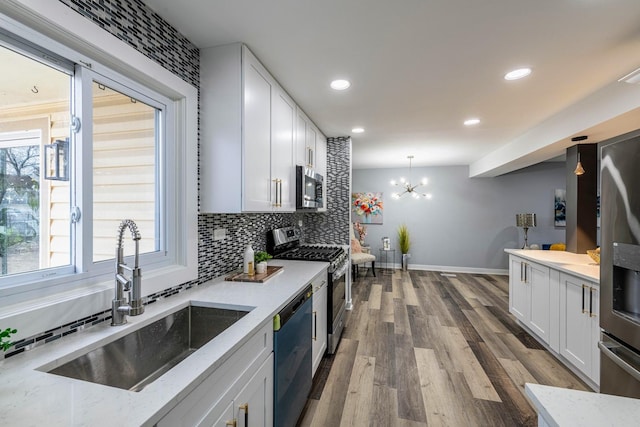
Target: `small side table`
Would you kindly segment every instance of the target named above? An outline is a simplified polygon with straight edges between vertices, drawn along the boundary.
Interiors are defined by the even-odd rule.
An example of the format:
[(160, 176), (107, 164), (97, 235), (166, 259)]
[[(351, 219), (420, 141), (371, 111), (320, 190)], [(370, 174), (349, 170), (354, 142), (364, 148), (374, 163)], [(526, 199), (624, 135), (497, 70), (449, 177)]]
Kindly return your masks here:
[[(390, 249), (386, 250), (382, 248), (379, 249), (380, 261), (381, 265), (384, 261), (384, 270), (383, 274), (393, 274), (393, 271), (395, 263), (395, 257), (396, 249)], [(389, 263), (391, 261), (391, 268), (389, 268)], [(389, 261), (389, 258), (392, 260)]]

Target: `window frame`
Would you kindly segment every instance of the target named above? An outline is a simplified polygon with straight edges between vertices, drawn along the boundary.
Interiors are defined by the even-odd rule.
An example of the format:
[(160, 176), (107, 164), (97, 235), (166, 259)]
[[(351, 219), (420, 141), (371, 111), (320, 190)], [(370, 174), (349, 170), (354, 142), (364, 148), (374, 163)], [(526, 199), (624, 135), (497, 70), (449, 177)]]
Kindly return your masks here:
[[(144, 276), (142, 292), (147, 295), (196, 279), (198, 275), (198, 247), (197, 168), (192, 168), (197, 161), (198, 127), (198, 90), (194, 87), (117, 38), (69, 9), (63, 4), (46, 0), (18, 0), (0, 4), (0, 28), (63, 58), (73, 58), (73, 62), (101, 75), (119, 75), (130, 82), (144, 86), (166, 97), (175, 120), (173, 128), (167, 130), (167, 171), (171, 171), (176, 180), (166, 182), (164, 205), (175, 205), (175, 214), (165, 222), (167, 262), (141, 266)], [(60, 322), (71, 320), (106, 309), (113, 296), (113, 276), (111, 272), (94, 274), (55, 275), (27, 283), (18, 283), (0, 289), (0, 320), (10, 320), (27, 316), (31, 322), (23, 327), (22, 333), (38, 332), (51, 325), (45, 319), (40, 321), (36, 313), (46, 313), (56, 315)], [(77, 227), (73, 238), (87, 240), (85, 227)]]

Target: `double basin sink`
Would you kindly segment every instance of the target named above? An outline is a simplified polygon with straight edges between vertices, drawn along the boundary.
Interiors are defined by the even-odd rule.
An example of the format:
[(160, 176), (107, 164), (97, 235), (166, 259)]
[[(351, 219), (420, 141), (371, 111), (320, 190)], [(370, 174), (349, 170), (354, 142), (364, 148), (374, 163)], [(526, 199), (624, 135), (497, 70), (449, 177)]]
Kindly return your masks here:
[(220, 334), (247, 314), (250, 309), (244, 310), (202, 306), (192, 304), (154, 322), (93, 350), (55, 368), (46, 371), (53, 374), (138, 392)]

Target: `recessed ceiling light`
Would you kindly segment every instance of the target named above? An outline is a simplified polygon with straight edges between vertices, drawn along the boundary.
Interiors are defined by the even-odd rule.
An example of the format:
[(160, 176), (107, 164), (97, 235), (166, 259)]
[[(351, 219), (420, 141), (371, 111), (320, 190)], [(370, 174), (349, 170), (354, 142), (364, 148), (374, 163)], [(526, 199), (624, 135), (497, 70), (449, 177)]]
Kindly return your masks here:
[(531, 68), (520, 68), (507, 73), (504, 77), (505, 80), (515, 80), (523, 78), (531, 74), (532, 71)]
[(464, 121), (464, 125), (467, 126), (471, 126), (476, 125), (480, 123), (480, 119), (476, 118), (472, 118)]
[(330, 86), (335, 90), (344, 90), (350, 87), (351, 83), (347, 80), (342, 79), (338, 79), (331, 82)]
[(352, 132), (355, 133), (362, 133), (364, 132), (364, 128), (360, 127), (356, 127), (352, 129)]

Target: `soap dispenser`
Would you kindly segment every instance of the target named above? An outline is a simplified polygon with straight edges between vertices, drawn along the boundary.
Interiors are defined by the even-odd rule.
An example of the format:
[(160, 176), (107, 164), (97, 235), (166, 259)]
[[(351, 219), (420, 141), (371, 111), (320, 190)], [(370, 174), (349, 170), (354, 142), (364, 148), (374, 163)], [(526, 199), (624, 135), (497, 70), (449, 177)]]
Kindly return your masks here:
[(243, 265), (244, 273), (250, 275), (248, 276), (253, 276), (255, 272), (254, 269), (254, 252), (250, 243), (245, 247), (244, 258), (244, 263)]

